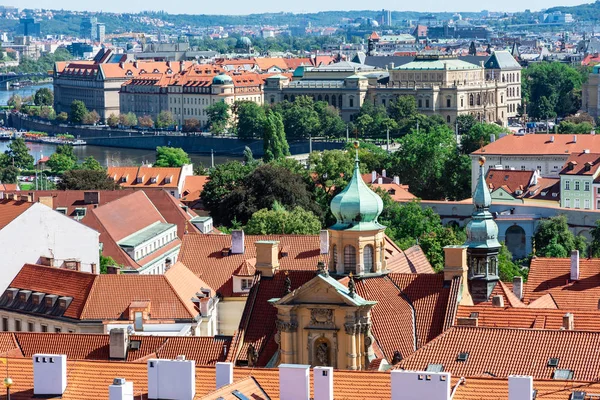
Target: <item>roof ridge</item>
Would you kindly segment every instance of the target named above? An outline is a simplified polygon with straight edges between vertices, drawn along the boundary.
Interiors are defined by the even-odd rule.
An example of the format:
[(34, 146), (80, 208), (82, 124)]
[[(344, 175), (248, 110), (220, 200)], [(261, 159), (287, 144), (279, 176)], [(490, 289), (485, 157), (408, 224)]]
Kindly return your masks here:
[[(417, 311), (412, 301), (408, 295), (398, 286), (394, 280), (390, 278), (386, 275), (384, 278), (389, 280), (392, 284), (392, 285), (398, 289), (400, 297), (404, 299), (412, 310), (413, 324), (412, 328), (413, 332), (413, 340), (414, 338), (413, 344), (414, 349), (415, 353), (420, 347), (419, 342), (417, 323)], [(419, 274), (414, 274), (417, 275)], [(383, 353), (383, 348), (382, 351)]]
[[(172, 266), (170, 270), (167, 271), (162, 275), (171, 289), (172, 289), (178, 299), (180, 300), (181, 304), (184, 308), (189, 313), (192, 318), (194, 318), (197, 316), (190, 312), (190, 310), (184, 300), (181, 296), (178, 291), (174, 286), (168, 276), (172, 275), (172, 273), (167, 275), (167, 273), (173, 269), (180, 262), (177, 262)], [(180, 263), (182, 267), (187, 269), (187, 267), (182, 263)], [(200, 288), (196, 289), (200, 291)]]
[(90, 298), (90, 294), (95, 290), (99, 275), (95, 275), (92, 284), (87, 292), (87, 294), (83, 303), (83, 307), (80, 313), (80, 319), (85, 319), (85, 315), (88, 309), (88, 301)]

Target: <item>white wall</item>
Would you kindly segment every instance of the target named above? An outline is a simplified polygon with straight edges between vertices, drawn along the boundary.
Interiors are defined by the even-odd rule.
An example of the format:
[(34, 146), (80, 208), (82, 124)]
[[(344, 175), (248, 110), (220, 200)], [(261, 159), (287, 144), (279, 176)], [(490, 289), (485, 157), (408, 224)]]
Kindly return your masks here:
[(217, 323), (218, 334), (223, 335), (232, 336), (234, 332), (238, 329), (242, 314), (244, 310), (247, 297), (229, 297), (222, 300), (217, 304), (218, 312), (218, 325)]
[(99, 272), (99, 233), (92, 229), (40, 203), (35, 203), (0, 231), (0, 259), (3, 265), (3, 271), (0, 277), (0, 290), (4, 292), (25, 263), (38, 263), (41, 256), (54, 257), (56, 266), (60, 266), (66, 259), (75, 259), (81, 261), (81, 271), (91, 272), (91, 264), (96, 263)]

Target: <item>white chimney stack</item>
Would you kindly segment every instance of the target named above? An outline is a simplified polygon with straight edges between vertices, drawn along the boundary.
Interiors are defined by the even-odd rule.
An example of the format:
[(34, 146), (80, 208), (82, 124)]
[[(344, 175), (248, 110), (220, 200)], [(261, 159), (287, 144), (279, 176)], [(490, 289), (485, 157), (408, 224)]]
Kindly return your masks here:
[(397, 185), (400, 185), (399, 176), (394, 176), (393, 178), (393, 182)]
[(128, 382), (123, 378), (115, 378), (112, 385), (109, 386), (109, 400), (134, 400), (133, 382)]
[(573, 330), (575, 329), (574, 324), (574, 317), (572, 313), (566, 313), (563, 317), (563, 321), (562, 328), (565, 330)]
[(553, 143), (554, 143), (554, 135), (551, 135), (550, 138), (550, 142)]
[(377, 180), (378, 185), (379, 184), (382, 184), (383, 182), (383, 178), (381, 177), (380, 176)]
[(67, 387), (67, 374), (66, 355), (46, 354), (33, 354), (33, 361), (34, 389), (34, 396), (62, 396)]
[(508, 378), (508, 400), (532, 400), (534, 392), (533, 387), (533, 378), (530, 376), (510, 375)]
[(517, 276), (513, 277), (513, 294), (520, 300), (522, 300), (523, 296), (523, 278), (520, 276)]
[(314, 367), (313, 371), (314, 387), (314, 400), (334, 400), (333, 391), (333, 367)]
[(571, 281), (575, 281), (579, 280), (580, 275), (579, 258), (579, 251), (574, 249), (571, 253), (570, 266), (570, 279)]
[(573, 143), (577, 143), (577, 135), (573, 135)]
[(496, 138), (495, 134), (490, 134), (490, 143), (491, 143), (495, 142)]
[(231, 233), (231, 238), (232, 242), (231, 247), (231, 253), (234, 254), (244, 254), (245, 250), (245, 244), (244, 231), (242, 230), (233, 230)]
[(279, 364), (279, 378), (280, 400), (309, 400), (310, 396), (310, 365), (284, 364)]
[(216, 362), (216, 389), (218, 389), (229, 384), (233, 383), (233, 364), (226, 362)]
[(387, 177), (387, 173), (385, 169), (383, 169), (382, 172), (382, 177), (385, 177), (383, 178)]
[(450, 400), (451, 396), (451, 373), (440, 373), (416, 371), (393, 370), (391, 373), (391, 400), (415, 400), (432, 399), (439, 400)]
[(372, 171), (371, 183), (375, 183), (377, 180), (377, 174), (375, 170)]
[(321, 230), (320, 233), (320, 253), (323, 254), (328, 254), (329, 250), (329, 235), (327, 230)]
[(148, 399), (192, 400), (195, 396), (196, 392), (195, 383), (195, 361), (191, 360), (175, 360), (151, 359), (147, 361), (148, 389)]

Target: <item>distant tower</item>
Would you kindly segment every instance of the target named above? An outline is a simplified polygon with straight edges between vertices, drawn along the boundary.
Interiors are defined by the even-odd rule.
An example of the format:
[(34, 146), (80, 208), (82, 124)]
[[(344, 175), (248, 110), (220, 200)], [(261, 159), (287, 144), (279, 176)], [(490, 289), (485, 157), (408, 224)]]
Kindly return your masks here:
[(476, 45), (475, 45), (474, 41), (472, 41), (469, 47), (469, 55), (475, 56), (477, 53)]
[(491, 202), (491, 195), (485, 180), (485, 157), (479, 157), (479, 175), (473, 199), (474, 209), (471, 220), (467, 226), (467, 252), (469, 285), (471, 294), (475, 302), (488, 300), (498, 281), (498, 254), (501, 246), (498, 240), (498, 227), (489, 209)]

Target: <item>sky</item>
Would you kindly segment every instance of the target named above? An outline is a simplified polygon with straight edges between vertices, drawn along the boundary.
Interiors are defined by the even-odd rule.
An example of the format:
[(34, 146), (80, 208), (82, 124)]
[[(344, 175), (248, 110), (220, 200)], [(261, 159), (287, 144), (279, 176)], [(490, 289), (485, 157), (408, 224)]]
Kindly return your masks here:
[[(173, 14), (214, 14), (241, 15), (253, 13), (274, 12), (282, 12), (307, 13), (332, 10), (363, 10), (374, 6), (374, 4), (360, 0), (299, 0), (282, 2), (266, 1), (231, 0), (225, 2), (213, 1), (186, 1), (166, 2), (162, 0), (106, 0), (98, 1), (66, 0), (21, 0), (15, 1), (0, 0), (0, 4), (13, 5), (20, 8), (37, 8), (115, 12), (137, 12), (149, 10), (161, 10)], [(400, 11), (410, 8), (411, 11), (434, 12), (448, 11), (452, 12), (477, 11), (484, 9), (491, 11), (504, 11), (511, 12), (529, 9), (533, 11), (560, 5), (569, 6), (587, 2), (580, 0), (529, 0), (525, 2), (521, 0), (506, 0), (502, 2), (484, 3), (474, 0), (456, 0), (449, 2), (438, 0), (423, 0), (410, 4), (397, 2), (395, 7), (394, 2), (378, 3), (376, 8), (383, 8)]]

